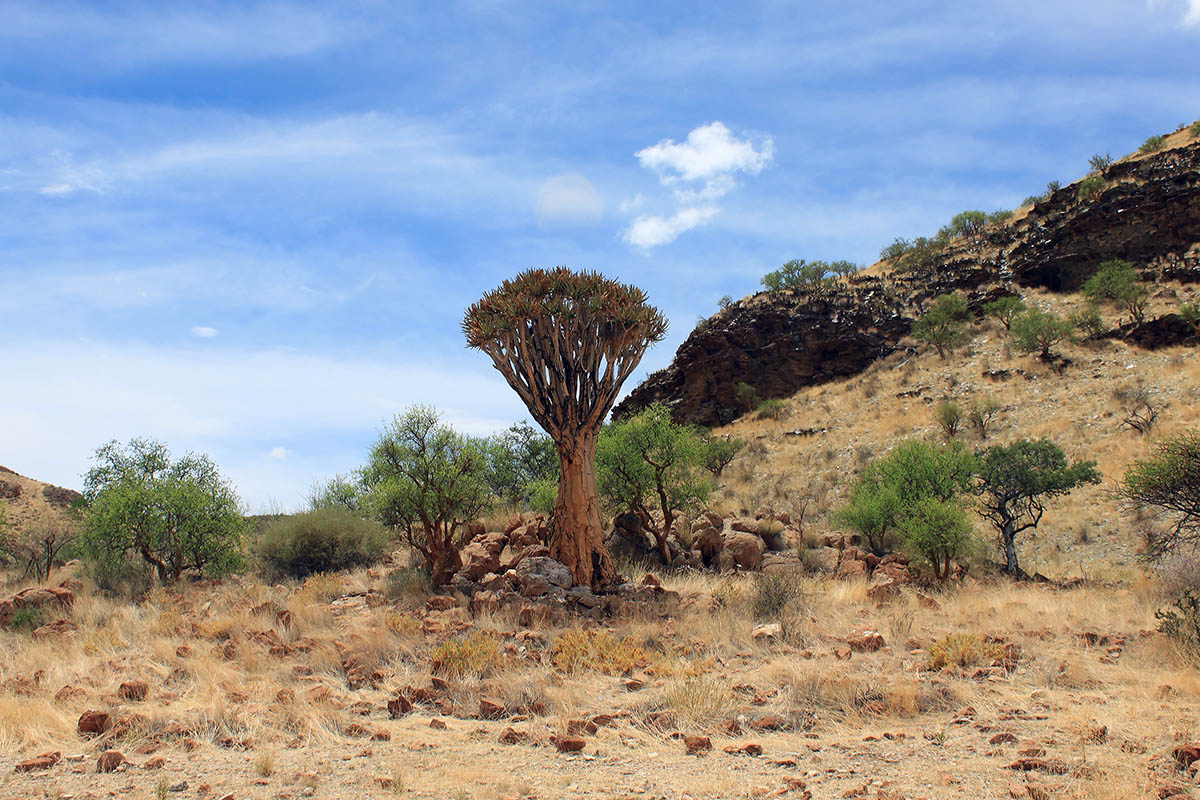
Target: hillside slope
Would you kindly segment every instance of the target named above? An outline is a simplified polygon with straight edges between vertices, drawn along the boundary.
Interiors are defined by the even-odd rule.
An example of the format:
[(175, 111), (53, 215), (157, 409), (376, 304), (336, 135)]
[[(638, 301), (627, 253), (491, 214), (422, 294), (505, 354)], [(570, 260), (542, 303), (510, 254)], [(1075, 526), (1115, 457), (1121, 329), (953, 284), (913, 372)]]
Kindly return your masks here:
[(82, 496), (76, 491), (56, 486), (23, 476), (4, 466), (0, 466), (0, 506), (4, 509), (10, 528), (18, 534), (43, 521), (58, 523), (65, 521), (70, 505)]

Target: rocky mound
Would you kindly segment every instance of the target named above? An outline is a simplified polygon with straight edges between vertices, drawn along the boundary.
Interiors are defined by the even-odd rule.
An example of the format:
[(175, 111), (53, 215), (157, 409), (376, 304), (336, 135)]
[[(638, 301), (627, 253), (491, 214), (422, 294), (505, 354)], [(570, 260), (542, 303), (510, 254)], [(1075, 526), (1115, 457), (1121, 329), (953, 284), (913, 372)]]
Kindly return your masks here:
[[(1078, 183), (1059, 189), (1008, 226), (993, 232), (979, 249), (953, 242), (935, 268), (883, 277), (861, 275), (805, 291), (763, 292), (734, 304), (698, 326), (681, 345), (671, 365), (652, 374), (614, 409), (615, 417), (635, 412), (656, 401), (669, 405), (675, 419), (712, 427), (729, 423), (750, 409), (752, 402), (739, 391), (739, 383), (752, 385), (757, 400), (790, 396), (801, 388), (855, 375), (898, 348), (932, 297), (949, 292), (964, 292), (976, 313), (990, 298), (1020, 293), (1021, 287), (1042, 287), (1057, 291), (1076, 290), (1100, 261), (1121, 257), (1142, 267), (1148, 280), (1200, 281), (1200, 142), (1118, 162), (1105, 172), (1105, 188), (1094, 199), (1081, 198)], [(1172, 314), (1112, 332), (1129, 343), (1148, 348), (1196, 342), (1195, 330)]]
[(4, 466), (0, 466), (0, 504), (13, 531), (18, 533), (42, 522), (47, 521), (57, 524), (65, 521), (72, 505), (82, 499), (82, 495), (77, 491), (49, 484), (23, 476)]

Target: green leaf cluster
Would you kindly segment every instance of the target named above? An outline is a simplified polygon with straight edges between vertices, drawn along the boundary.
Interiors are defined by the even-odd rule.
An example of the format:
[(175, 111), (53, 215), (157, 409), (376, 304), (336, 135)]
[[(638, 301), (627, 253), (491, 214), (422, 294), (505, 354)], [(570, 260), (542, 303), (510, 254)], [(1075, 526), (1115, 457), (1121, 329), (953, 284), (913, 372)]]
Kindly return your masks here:
[(1146, 553), (1149, 558), (1158, 558), (1184, 545), (1200, 544), (1200, 432), (1186, 432), (1160, 442), (1151, 456), (1134, 462), (1126, 471), (1119, 492), (1126, 499), (1136, 504), (1153, 507), (1173, 519), (1172, 528), (1164, 535), (1156, 537), (1150, 542)]
[(1119, 259), (1113, 259), (1101, 263), (1094, 274), (1086, 281), (1082, 288), (1082, 294), (1094, 303), (1110, 302), (1118, 308), (1129, 313), (1136, 325), (1144, 321), (1146, 308), (1149, 300), (1149, 292), (1132, 263)]
[(833, 276), (845, 276), (853, 273), (859, 269), (859, 264), (841, 259), (833, 262), (819, 261), (808, 262), (802, 259), (793, 259), (785, 263), (778, 269), (764, 275), (760, 282), (768, 291), (803, 290), (830, 283)]
[(946, 352), (965, 340), (967, 326), (972, 318), (968, 308), (966, 298), (960, 294), (946, 294), (935, 298), (929, 309), (913, 324), (912, 333), (915, 339), (933, 346), (944, 360)]
[(1051, 359), (1051, 348), (1061, 341), (1074, 341), (1074, 327), (1070, 320), (1064, 319), (1050, 312), (1037, 308), (1029, 308), (1015, 316), (1011, 322), (1010, 329), (1014, 344), (1023, 352), (1039, 352), (1043, 359)]

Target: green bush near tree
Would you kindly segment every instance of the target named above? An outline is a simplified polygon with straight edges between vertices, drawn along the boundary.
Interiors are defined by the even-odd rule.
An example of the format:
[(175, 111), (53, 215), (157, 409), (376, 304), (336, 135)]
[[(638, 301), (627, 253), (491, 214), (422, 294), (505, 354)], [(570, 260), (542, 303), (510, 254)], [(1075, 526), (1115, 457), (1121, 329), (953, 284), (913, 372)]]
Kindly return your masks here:
[(1149, 154), (1161, 151), (1165, 147), (1166, 141), (1166, 136), (1162, 135), (1152, 135), (1146, 139), (1140, 147), (1138, 152), (1141, 154)]
[(933, 346), (944, 361), (946, 353), (965, 340), (967, 326), (971, 320), (966, 298), (960, 294), (947, 294), (935, 298), (930, 307), (913, 325), (912, 334), (916, 340)]
[(1133, 265), (1127, 261), (1119, 259), (1112, 259), (1101, 263), (1096, 272), (1084, 284), (1081, 290), (1082, 294), (1094, 303), (1108, 302), (1128, 313), (1135, 324), (1140, 324), (1144, 321), (1146, 308), (1149, 300), (1149, 292)]
[(1019, 296), (1009, 295), (986, 303), (983, 307), (984, 313), (1000, 321), (1006, 330), (1010, 329), (1013, 318), (1027, 307), (1024, 302)]
[(1074, 341), (1074, 327), (1071, 322), (1052, 313), (1038, 308), (1029, 308), (1014, 317), (1010, 329), (1013, 341), (1017, 348), (1024, 352), (1038, 352), (1041, 359), (1049, 361), (1053, 358), (1052, 348), (1062, 341)]
[(255, 548), (257, 554), (272, 573), (295, 578), (303, 578), (316, 573), (340, 571), (376, 564), (387, 554), (391, 537), (384, 527), (373, 521), (365, 520), (344, 508), (328, 507), (286, 517), (270, 524), (264, 531)]

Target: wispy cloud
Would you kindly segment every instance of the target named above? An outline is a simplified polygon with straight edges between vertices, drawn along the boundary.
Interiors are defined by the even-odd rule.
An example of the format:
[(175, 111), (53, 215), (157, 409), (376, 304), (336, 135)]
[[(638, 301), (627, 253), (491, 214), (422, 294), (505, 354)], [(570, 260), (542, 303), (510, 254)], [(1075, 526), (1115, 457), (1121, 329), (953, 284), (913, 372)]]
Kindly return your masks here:
[(219, 331), (215, 328), (207, 326), (195, 326), (189, 329), (189, 333), (193, 336), (199, 338), (208, 339), (216, 337)]
[(635, 154), (641, 165), (657, 174), (663, 185), (673, 187), (672, 195), (677, 206), (675, 213), (664, 215), (643, 215), (636, 218), (625, 231), (624, 239), (633, 246), (646, 250), (671, 242), (680, 235), (713, 219), (721, 211), (715, 202), (737, 186), (735, 176), (738, 172), (756, 176), (773, 159), (774, 143), (769, 136), (758, 140), (736, 137), (720, 120), (692, 129), (684, 143), (666, 139)]
[(538, 220), (542, 225), (594, 223), (600, 220), (604, 212), (604, 200), (593, 184), (583, 175), (576, 173), (568, 173), (552, 177), (543, 182), (538, 190), (535, 208)]

